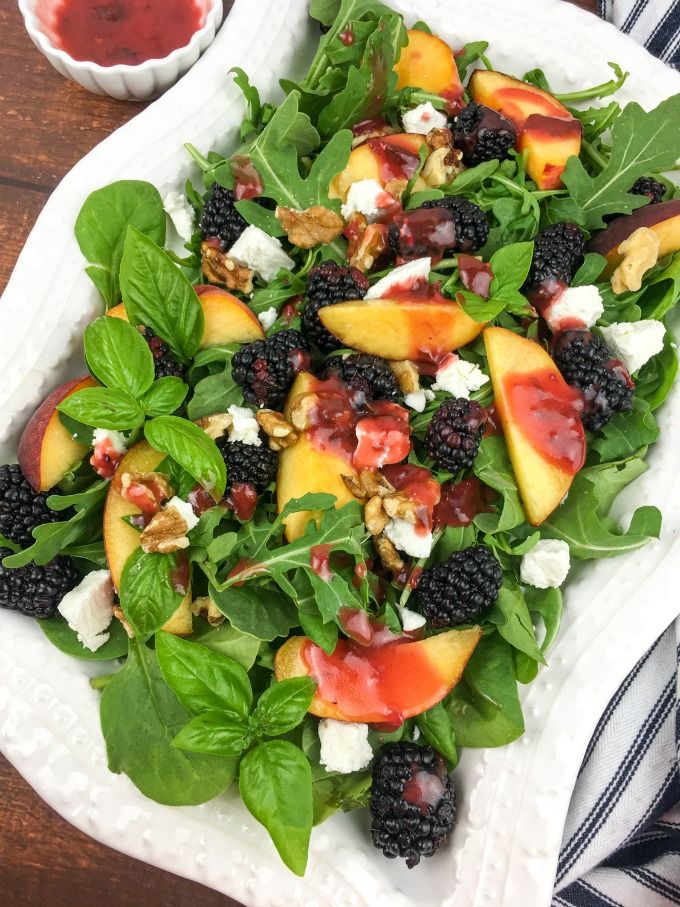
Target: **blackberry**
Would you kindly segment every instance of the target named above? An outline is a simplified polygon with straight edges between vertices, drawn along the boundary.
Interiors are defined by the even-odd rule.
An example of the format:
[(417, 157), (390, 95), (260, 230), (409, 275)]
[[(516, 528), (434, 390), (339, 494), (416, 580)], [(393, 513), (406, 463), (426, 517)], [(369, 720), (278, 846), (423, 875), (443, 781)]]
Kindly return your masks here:
[(649, 199), (649, 204), (658, 204), (662, 202), (666, 191), (666, 186), (659, 181), (651, 177), (640, 177), (635, 182), (632, 187), (628, 190), (630, 194), (645, 196)]
[(259, 340), (245, 346), (232, 358), (232, 375), (234, 380), (241, 388), (246, 402), (257, 406), (278, 409), (282, 407), (296, 372), (305, 365), (309, 350), (305, 338), (296, 330), (289, 329), (280, 331), (263, 340)]
[(48, 494), (34, 491), (17, 464), (0, 465), (0, 534), (23, 548), (33, 544), (31, 530), (40, 524), (57, 521), (64, 518), (63, 514), (52, 510), (46, 504)]
[(381, 748), (373, 766), (370, 808), (372, 818), (371, 831), (374, 845), (388, 858), (404, 857), (409, 868), (416, 866), (422, 857), (432, 856), (446, 839), (454, 824), (456, 808), (454, 787), (443, 758), (431, 747), (405, 742), (387, 743)]
[(181, 363), (179, 362), (165, 342), (149, 328), (143, 328), (142, 332), (152, 354), (154, 362), (154, 371), (155, 379), (171, 376), (184, 380), (185, 376), (185, 370)]
[(554, 343), (552, 352), (554, 360), (566, 381), (581, 391), (584, 401), (582, 416), (583, 426), (592, 431), (600, 430), (618, 412), (631, 410), (634, 385), (625, 366), (619, 361), (601, 338), (589, 331), (569, 330), (560, 335)]
[(324, 327), (317, 314), (320, 308), (348, 300), (362, 299), (369, 288), (368, 279), (355, 267), (341, 267), (331, 260), (322, 263), (310, 272), (306, 293), (306, 303), (302, 313), (302, 330), (309, 343), (323, 352), (331, 352), (341, 348), (342, 344)]
[(495, 602), (503, 580), (501, 567), (489, 547), (482, 545), (475, 545), (456, 552), (443, 562), (432, 564), (423, 570), (416, 591), (416, 601), (423, 614), (433, 628), (452, 627), (476, 620)]
[(486, 415), (484, 410), (477, 402), (461, 398), (452, 398), (445, 401), (434, 414), (427, 429), (425, 444), (428, 454), (441, 469), (445, 469), (453, 473), (471, 467), (479, 449), (486, 423)]
[(325, 365), (323, 377), (335, 376), (352, 390), (365, 393), (367, 401), (378, 399), (394, 402), (400, 402), (402, 398), (397, 381), (387, 362), (377, 356), (365, 354), (353, 354), (346, 357), (336, 356), (329, 359)]
[(389, 228), (388, 239), (393, 252), (402, 259), (407, 260), (430, 256), (441, 258), (459, 252), (470, 253), (475, 252), (483, 246), (489, 234), (489, 222), (480, 207), (460, 196), (450, 196), (444, 198), (428, 201), (418, 208), (397, 214)]
[(455, 146), (463, 152), (463, 160), (466, 165), (471, 166), (490, 160), (505, 160), (516, 141), (516, 131), (512, 123), (498, 112), (473, 101), (461, 110), (455, 121), (453, 132)]
[(535, 239), (533, 259), (526, 286), (534, 287), (551, 278), (570, 283), (584, 258), (585, 240), (582, 232), (578, 226), (572, 223), (565, 222), (550, 226), (539, 233)]
[(9, 568), (2, 566), (2, 560), (13, 553), (7, 548), (0, 548), (0, 607), (18, 611), (25, 615), (42, 619), (52, 617), (62, 599), (80, 580), (70, 557), (58, 556), (44, 566), (38, 566), (31, 563), (19, 568)]
[(205, 202), (199, 224), (202, 239), (219, 238), (221, 250), (226, 251), (232, 247), (248, 225), (246, 221), (235, 207), (236, 200), (233, 190), (222, 187), (217, 183), (213, 183)]
[(269, 448), (266, 438), (261, 435), (261, 445), (257, 446), (239, 441), (231, 441), (225, 436), (217, 439), (216, 443), (225, 462), (227, 470), (227, 482), (230, 487), (236, 483), (252, 485), (258, 493), (264, 491), (269, 484), (275, 479), (278, 461), (278, 454)]

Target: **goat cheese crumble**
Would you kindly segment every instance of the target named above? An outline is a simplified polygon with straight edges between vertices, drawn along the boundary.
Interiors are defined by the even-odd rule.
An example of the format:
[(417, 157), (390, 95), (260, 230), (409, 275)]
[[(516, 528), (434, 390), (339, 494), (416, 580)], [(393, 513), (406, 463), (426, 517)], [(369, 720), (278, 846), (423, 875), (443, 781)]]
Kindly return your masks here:
[(229, 441), (232, 442), (240, 441), (248, 445), (259, 447), (262, 443), (259, 432), (259, 427), (256, 419), (251, 410), (246, 407), (241, 407), (237, 405), (230, 405), (227, 410), (233, 421), (228, 430)]
[(250, 225), (244, 231), (228, 252), (228, 257), (246, 266), (257, 273), (267, 282), (273, 280), (280, 269), (293, 269), (295, 262), (285, 251), (280, 241), (275, 237), (270, 236), (258, 227)]
[(190, 241), (194, 231), (195, 223), (195, 216), (193, 208), (184, 194), (176, 191), (171, 191), (165, 197), (163, 201), (163, 208), (168, 215), (179, 237), (186, 241)]
[(396, 287), (401, 289), (413, 287), (418, 282), (427, 282), (431, 268), (431, 257), (423, 257), (405, 263), (397, 267), (370, 287), (366, 294), (364, 299), (379, 299), (387, 297), (390, 291)]
[(420, 134), (427, 135), (432, 129), (439, 128), (445, 128), (447, 125), (447, 117), (440, 111), (438, 111), (429, 101), (420, 104), (402, 114), (402, 119), (404, 130), (408, 133)]
[(375, 221), (384, 209), (389, 208), (395, 201), (394, 197), (384, 189), (378, 181), (371, 178), (356, 181), (350, 185), (346, 200), (341, 209), (342, 216), (347, 222), (353, 214), (358, 213), (364, 215), (369, 223)]
[(478, 365), (471, 363), (460, 358), (455, 354), (451, 354), (444, 359), (436, 373), (436, 379), (432, 386), (433, 390), (445, 391), (455, 397), (469, 399), (471, 393), (478, 390), (491, 379), (481, 371)]
[(422, 533), (418, 532), (413, 524), (404, 519), (397, 517), (390, 519), (384, 530), (384, 534), (397, 549), (412, 557), (419, 559), (429, 557), (433, 543), (433, 536), (431, 532)]
[(570, 567), (570, 556), (568, 544), (564, 541), (551, 539), (541, 539), (536, 544), (527, 554), (523, 555), (520, 568), (520, 578), (522, 582), (540, 589), (556, 588), (562, 585), (566, 578)]
[(637, 372), (651, 357), (661, 352), (664, 344), (665, 327), (661, 322), (654, 320), (643, 320), (635, 322), (616, 323), (601, 329), (603, 337), (616, 356), (620, 359), (631, 373)]
[(269, 330), (275, 322), (278, 316), (276, 309), (272, 306), (257, 315), (258, 319), (264, 331)]
[(191, 531), (198, 523), (199, 519), (194, 512), (193, 508), (189, 503), (176, 496), (174, 496), (167, 502), (166, 507), (174, 507), (187, 524), (187, 531)]
[(113, 585), (108, 570), (98, 570), (87, 574), (78, 586), (67, 593), (58, 605), (58, 609), (83, 646), (94, 653), (109, 640), (110, 634), (106, 632), (113, 618)]
[(596, 286), (589, 285), (578, 287), (567, 287), (548, 308), (544, 317), (553, 331), (576, 326), (588, 328), (592, 327), (603, 314), (604, 308), (601, 296)]
[(330, 772), (345, 774), (360, 770), (366, 767), (373, 757), (373, 752), (368, 739), (368, 724), (348, 722), (325, 718), (319, 722), (318, 732), (321, 745), (320, 756), (320, 762)]

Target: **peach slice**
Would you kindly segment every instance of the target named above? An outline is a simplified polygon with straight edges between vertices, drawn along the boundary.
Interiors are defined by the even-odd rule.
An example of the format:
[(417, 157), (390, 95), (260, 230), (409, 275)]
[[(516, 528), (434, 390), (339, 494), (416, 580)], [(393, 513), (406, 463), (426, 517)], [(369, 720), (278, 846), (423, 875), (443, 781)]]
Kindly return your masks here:
[(27, 480), (36, 491), (48, 491), (60, 482), (69, 471), (74, 466), (82, 459), (88, 448), (74, 440), (60, 419), (57, 407), (64, 399), (82, 389), (96, 386), (97, 382), (89, 376), (81, 376), (61, 385), (52, 392), (37, 409), (27, 424), (20, 438), (17, 456), (20, 467)]
[(629, 214), (620, 216), (611, 221), (606, 228), (595, 234), (588, 245), (588, 251), (599, 253), (607, 259), (608, 264), (605, 274), (609, 273), (620, 264), (622, 257), (618, 251), (618, 246), (637, 229), (645, 227), (656, 233), (660, 241), (659, 258), (680, 250), (680, 198), (642, 207)]
[(425, 302), (386, 298), (384, 299), (350, 301), (322, 308), (318, 311), (323, 325), (347, 347), (392, 360), (416, 360), (433, 359), (467, 344), (481, 332), (483, 324), (475, 321), (467, 315), (457, 302)]
[(561, 187), (561, 177), (568, 159), (579, 154), (581, 145), (582, 129), (580, 122), (575, 119), (560, 119), (533, 113), (526, 121), (517, 143), (517, 149), (521, 152), (527, 150), (527, 172), (541, 190), (555, 189)]
[(453, 52), (449, 45), (437, 36), (418, 30), (407, 30), (408, 43), (402, 50), (399, 59), (394, 68), (398, 78), (397, 90), (410, 87), (418, 88), (439, 95), (454, 105), (462, 96), (463, 90)]
[[(195, 289), (204, 312), (204, 330), (200, 345), (201, 349), (234, 342), (247, 343), (264, 338), (264, 332), (256, 315), (240, 300), (223, 289), (209, 285), (197, 285)], [(127, 315), (123, 302), (108, 310), (107, 315), (127, 320)]]
[[(342, 479), (342, 475), (356, 475), (355, 469), (343, 459), (327, 451), (321, 451), (312, 444), (309, 430), (303, 430), (296, 444), (280, 452), (277, 481), (277, 504), (280, 512), (290, 499), (301, 497), (308, 493), (325, 492), (336, 495), (336, 507), (340, 507), (354, 499)], [(291, 389), (283, 412), (288, 419), (294, 406), (302, 395), (313, 392), (317, 380), (309, 373), (300, 371)], [(289, 515), (285, 522), (285, 534), (289, 542), (302, 536), (309, 521), (318, 518), (319, 514), (313, 511), (303, 511)]]
[[(339, 198), (344, 202), (352, 184), (361, 180), (374, 179), (384, 187), (392, 180), (403, 178), (408, 179), (418, 166), (420, 148), (425, 144), (425, 137), (419, 134), (403, 133), (370, 140), (352, 150), (346, 167), (331, 182), (329, 189), (329, 198)], [(419, 176), (414, 188), (418, 190), (428, 188)]]
[[(152, 448), (147, 442), (143, 441), (132, 447), (124, 457), (109, 487), (105, 503), (103, 522), (104, 546), (111, 576), (114, 586), (118, 589), (125, 564), (132, 553), (139, 545), (140, 533), (122, 518), (143, 513), (140, 509), (121, 496), (122, 475), (127, 472), (152, 472), (164, 458), (163, 454)], [(178, 608), (164, 626), (162, 630), (175, 635), (188, 635), (192, 633), (191, 591), (189, 590)]]
[(534, 114), (540, 114), (547, 117), (573, 119), (568, 109), (546, 91), (501, 72), (480, 69), (473, 73), (469, 83), (468, 90), (474, 100), (501, 113), (512, 121), (519, 133), (529, 117)]
[(420, 714), (442, 700), (458, 682), (482, 634), (479, 626), (467, 629), (449, 631), (419, 641), (390, 643), (379, 647), (366, 648), (345, 640), (339, 641), (333, 654), (329, 656), (306, 637), (291, 637), (280, 647), (275, 658), (275, 671), (277, 680), (310, 675), (317, 683), (317, 689), (309, 709), (310, 714), (335, 720), (370, 723), (400, 723), (406, 718)]
[(585, 458), (585, 436), (580, 417), (580, 397), (565, 381), (549, 354), (537, 343), (504, 328), (492, 327), (483, 332), (497, 409), (519, 491), (530, 524), (536, 526), (544, 522), (566, 495)]

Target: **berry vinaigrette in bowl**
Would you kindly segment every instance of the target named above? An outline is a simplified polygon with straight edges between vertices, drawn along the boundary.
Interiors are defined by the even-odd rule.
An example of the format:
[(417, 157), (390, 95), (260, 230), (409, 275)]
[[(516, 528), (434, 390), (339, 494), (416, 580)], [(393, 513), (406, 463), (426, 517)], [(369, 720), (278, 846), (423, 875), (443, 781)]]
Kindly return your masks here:
[(204, 26), (208, 5), (206, 0), (83, 0), (58, 0), (58, 2), (36, 4), (36, 13), (53, 43), (75, 60), (93, 62), (103, 66), (112, 66), (120, 64), (135, 65), (154, 59), (162, 59), (176, 49), (188, 44), (193, 34)]

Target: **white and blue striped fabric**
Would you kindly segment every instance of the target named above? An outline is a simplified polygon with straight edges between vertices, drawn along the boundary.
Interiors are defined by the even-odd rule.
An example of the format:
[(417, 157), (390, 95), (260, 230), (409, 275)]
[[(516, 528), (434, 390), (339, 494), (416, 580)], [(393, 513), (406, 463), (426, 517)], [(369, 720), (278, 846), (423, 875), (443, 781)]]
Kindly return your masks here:
[(597, 0), (600, 15), (617, 26), (621, 31), (629, 35), (648, 50), (652, 54), (676, 69), (680, 69), (680, 0)]
[(583, 760), (567, 818), (557, 872), (553, 907), (667, 907), (680, 904), (680, 619), (673, 624), (633, 669), (603, 714)]

